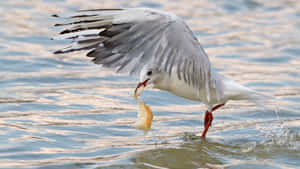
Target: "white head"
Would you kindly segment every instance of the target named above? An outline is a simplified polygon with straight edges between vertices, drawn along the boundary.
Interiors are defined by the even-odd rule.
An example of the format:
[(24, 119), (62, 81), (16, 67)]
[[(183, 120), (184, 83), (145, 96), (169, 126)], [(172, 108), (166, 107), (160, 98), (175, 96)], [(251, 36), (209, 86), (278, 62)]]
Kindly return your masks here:
[(155, 86), (156, 83), (160, 80), (161, 76), (161, 72), (156, 68), (150, 66), (146, 66), (141, 70), (140, 75), (140, 77), (139, 82), (135, 90), (135, 95), (136, 97), (140, 95), (143, 91), (145, 87), (151, 85)]

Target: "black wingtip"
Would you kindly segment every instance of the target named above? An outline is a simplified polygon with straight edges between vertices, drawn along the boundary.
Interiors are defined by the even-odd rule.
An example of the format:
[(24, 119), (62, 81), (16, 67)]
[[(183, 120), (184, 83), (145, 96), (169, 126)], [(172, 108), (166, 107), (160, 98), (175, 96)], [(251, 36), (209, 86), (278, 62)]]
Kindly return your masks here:
[(93, 55), (95, 52), (95, 50), (91, 50), (93, 51), (89, 51), (86, 55), (88, 57), (94, 57), (94, 55)]
[(58, 34), (65, 34), (73, 32), (69, 30), (67, 29), (62, 31)]
[(103, 9), (90, 9), (84, 10), (86, 9), (80, 10), (76, 11), (78, 12), (86, 12), (101, 11), (113, 11), (124, 10), (120, 8), (105, 8)]
[(60, 16), (56, 14), (54, 14), (50, 16), (55, 17), (56, 17), (56, 18)]
[(54, 25), (55, 27), (59, 26), (63, 26), (63, 24), (56, 24)]
[(60, 50), (58, 50), (52, 53), (56, 54), (63, 54), (64, 52)]

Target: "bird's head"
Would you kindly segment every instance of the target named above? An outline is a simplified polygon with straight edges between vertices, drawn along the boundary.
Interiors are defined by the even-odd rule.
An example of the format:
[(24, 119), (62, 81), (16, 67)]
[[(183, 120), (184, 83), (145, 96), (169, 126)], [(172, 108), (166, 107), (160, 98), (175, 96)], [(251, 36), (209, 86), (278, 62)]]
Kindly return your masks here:
[(160, 71), (156, 68), (146, 66), (146, 67), (143, 68), (140, 74), (140, 77), (139, 82), (135, 90), (134, 94), (136, 97), (140, 95), (143, 91), (146, 86), (150, 86), (151, 85), (155, 86), (155, 82), (156, 84), (159, 79), (160, 79), (161, 75)]

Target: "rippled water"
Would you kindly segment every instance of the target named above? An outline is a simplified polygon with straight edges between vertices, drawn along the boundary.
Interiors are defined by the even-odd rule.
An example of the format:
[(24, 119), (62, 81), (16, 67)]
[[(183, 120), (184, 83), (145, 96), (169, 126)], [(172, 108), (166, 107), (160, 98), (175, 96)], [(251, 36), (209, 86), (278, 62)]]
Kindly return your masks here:
[[(297, 168), (300, 164), (300, 42), (300, 4), (298, 0), (233, 0), (229, 1), (187, 0), (183, 1), (159, 0), (144, 1), (114, 0), (105, 1), (95, 0), (11, 0), (7, 1), (1, 0), (0, 5), (0, 132), (0, 168), (7, 168), (189, 168)], [(199, 136), (203, 129), (203, 113), (206, 109), (201, 103), (189, 101), (172, 95), (166, 92), (148, 89), (140, 98), (152, 108), (154, 117), (151, 130), (145, 135), (133, 126), (136, 119), (138, 104), (130, 95), (134, 89), (137, 79), (123, 75), (119, 75), (93, 64), (81, 53), (58, 55), (51, 54), (54, 50), (62, 47), (66, 42), (49, 40), (58, 31), (53, 26), (57, 19), (50, 16), (55, 13), (67, 13), (78, 9), (99, 8), (115, 8), (117, 7), (149, 7), (166, 10), (183, 17), (193, 30), (209, 55), (212, 63), (219, 72), (253, 89), (276, 96), (277, 102), (268, 103), (265, 109), (246, 102), (231, 102), (223, 108), (215, 112), (215, 120), (206, 140), (201, 140)], [(277, 106), (280, 118), (277, 119), (275, 111)]]

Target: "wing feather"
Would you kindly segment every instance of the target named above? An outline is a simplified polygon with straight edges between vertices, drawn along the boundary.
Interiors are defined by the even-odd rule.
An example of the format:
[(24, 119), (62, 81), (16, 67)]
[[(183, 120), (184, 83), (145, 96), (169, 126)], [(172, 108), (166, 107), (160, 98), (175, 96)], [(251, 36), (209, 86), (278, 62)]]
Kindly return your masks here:
[(98, 9), (96, 10), (88, 10), (82, 11), (70, 16), (65, 23), (55, 25), (58, 26), (67, 27), (60, 33), (62, 37), (57, 39), (73, 39), (75, 43), (64, 50), (60, 50), (56, 53), (64, 53), (77, 50), (90, 50), (86, 56), (92, 57), (94, 62), (102, 65), (106, 67), (116, 68), (118, 72), (126, 72), (130, 74), (138, 74), (146, 64), (155, 64), (159, 70), (169, 73), (169, 75), (176, 73), (178, 79), (183, 79), (188, 84), (201, 89), (210, 86), (211, 71), (211, 66), (208, 57), (198, 41), (186, 24), (181, 19), (174, 15), (165, 12), (149, 9), (120, 9), (104, 10)]

